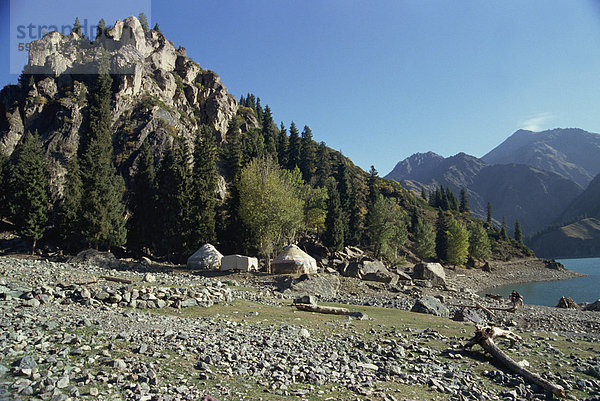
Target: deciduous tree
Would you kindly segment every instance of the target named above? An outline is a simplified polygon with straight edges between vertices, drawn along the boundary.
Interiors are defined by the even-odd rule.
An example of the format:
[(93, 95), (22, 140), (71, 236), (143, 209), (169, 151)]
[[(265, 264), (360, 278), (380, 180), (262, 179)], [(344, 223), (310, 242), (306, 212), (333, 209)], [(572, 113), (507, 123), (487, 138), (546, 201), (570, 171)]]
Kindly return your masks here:
[(302, 227), (303, 217), (303, 202), (294, 184), (289, 181), (288, 177), (272, 159), (267, 157), (255, 159), (242, 169), (238, 185), (240, 204), (239, 214), (244, 224), (249, 230), (252, 244), (257, 248), (262, 256), (266, 258), (270, 271), (270, 259), (276, 248), (282, 245), (285, 240), (289, 241), (293, 240), (298, 230)]
[(448, 229), (446, 233), (447, 237), (447, 247), (446, 256), (449, 263), (455, 266), (463, 266), (466, 262), (468, 258), (469, 242), (469, 233), (464, 224), (456, 220), (452, 219), (448, 225)]

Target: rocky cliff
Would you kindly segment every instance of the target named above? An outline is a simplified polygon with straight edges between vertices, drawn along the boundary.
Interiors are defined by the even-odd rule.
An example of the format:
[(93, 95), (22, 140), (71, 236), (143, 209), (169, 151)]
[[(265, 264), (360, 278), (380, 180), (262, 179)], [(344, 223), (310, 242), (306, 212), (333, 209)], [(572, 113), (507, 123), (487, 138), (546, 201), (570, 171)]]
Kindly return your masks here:
[[(149, 140), (156, 157), (177, 135), (191, 142), (200, 124), (207, 124), (213, 127), (219, 140), (224, 140), (228, 123), (238, 111), (239, 105), (214, 72), (201, 68), (199, 64), (188, 58), (184, 47), (177, 48), (158, 31), (144, 29), (134, 16), (118, 22), (94, 43), (71, 32), (67, 37), (55, 31), (32, 43), (28, 62), (18, 85), (7, 86), (0, 93), (0, 152), (10, 155), (25, 131), (37, 132), (42, 139), (49, 159), (52, 193), (55, 198), (60, 196), (67, 161), (77, 150), (80, 135), (85, 128), (87, 115), (88, 94), (91, 90), (100, 60), (107, 60), (113, 80), (112, 125), (116, 164), (127, 180), (131, 175), (138, 149), (145, 140)], [(245, 115), (245, 128), (259, 125), (253, 115)]]

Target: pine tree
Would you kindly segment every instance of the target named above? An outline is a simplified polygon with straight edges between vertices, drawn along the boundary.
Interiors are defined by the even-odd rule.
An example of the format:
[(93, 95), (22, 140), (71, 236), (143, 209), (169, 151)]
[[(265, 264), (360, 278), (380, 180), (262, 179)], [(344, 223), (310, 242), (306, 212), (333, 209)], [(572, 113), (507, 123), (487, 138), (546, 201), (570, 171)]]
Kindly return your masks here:
[(447, 239), (447, 249), (446, 253), (447, 261), (454, 266), (463, 266), (466, 262), (468, 258), (469, 240), (469, 233), (464, 224), (456, 220), (452, 219), (448, 225), (448, 229), (446, 233)]
[(463, 186), (461, 189), (460, 196), (460, 203), (459, 210), (461, 213), (465, 213), (470, 214), (470, 210), (468, 198), (466, 190)]
[(369, 207), (373, 205), (377, 199), (379, 194), (379, 191), (376, 184), (378, 177), (378, 173), (374, 166), (372, 165), (369, 172), (367, 184), (368, 185), (369, 195), (368, 199), (369, 203)]
[(255, 110), (257, 118), (258, 121), (261, 126), (263, 125), (264, 111), (260, 103), (260, 99), (258, 96), (256, 99), (256, 105)]
[(15, 150), (10, 171), (9, 188), (12, 213), (11, 218), (21, 236), (32, 241), (32, 254), (36, 247), (37, 241), (41, 239), (46, 229), (46, 224), (48, 220), (49, 196), (49, 184), (45, 158), (41, 142), (37, 136), (27, 132), (24, 136), (21, 143)]
[(242, 148), (240, 126), (241, 122), (238, 116), (235, 116), (229, 123), (226, 135), (226, 144), (224, 150), (224, 157), (226, 174), (231, 181), (238, 177), (242, 167), (242, 161), (243, 157)]
[(500, 234), (501, 239), (505, 241), (509, 240), (508, 239), (508, 235), (506, 223), (505, 217), (503, 217), (502, 222)]
[(256, 128), (252, 128), (244, 137), (242, 141), (242, 152), (243, 156), (242, 161), (242, 165), (244, 166), (254, 159), (259, 158), (263, 158), (265, 155), (265, 146), (261, 131), (260, 129)]
[[(367, 213), (365, 219), (366, 230), (366, 234), (368, 234), (370, 222), (374, 220), (374, 215), (376, 212), (375, 208), (375, 204), (380, 194), (376, 184), (377, 183), (378, 173), (374, 166), (371, 166), (369, 174), (367, 180), (368, 191), (367, 204)], [(369, 245), (373, 245), (373, 239), (371, 235), (367, 235), (367, 242)]]
[(191, 206), (193, 234), (191, 245), (194, 247), (215, 241), (216, 197), (217, 181), (218, 177), (217, 166), (217, 148), (214, 131), (208, 126), (203, 125), (200, 130), (196, 139), (194, 149), (194, 158), (192, 200)]
[(301, 138), (300, 169), (305, 182), (307, 183), (311, 183), (314, 174), (316, 162), (316, 157), (315, 144), (313, 140), (312, 132), (308, 126), (304, 126), (303, 133), (302, 131)]
[(459, 211), (459, 203), (456, 197), (452, 191), (451, 190), (449, 186), (446, 189), (446, 193), (448, 200), (448, 210), (457, 211)]
[(315, 175), (315, 185), (321, 187), (325, 187), (327, 183), (328, 179), (331, 174), (331, 164), (329, 155), (329, 151), (325, 143), (321, 141), (317, 150), (317, 163)]
[(272, 116), (270, 107), (266, 104), (264, 112), (262, 126), (262, 134), (265, 146), (265, 150), (276, 162), (278, 157), (277, 148), (277, 129), (274, 123)]
[(79, 20), (77, 16), (76, 19), (73, 25), (72, 32), (76, 34), (81, 37), (82, 37), (82, 28)]
[(288, 158), (289, 144), (289, 140), (286, 129), (282, 121), (280, 127), (280, 131), (278, 137), (278, 145), (277, 147), (279, 164), (283, 167), (287, 167), (289, 163)]
[(147, 18), (143, 12), (142, 12), (138, 15), (138, 19), (144, 31), (147, 32), (149, 29), (148, 22)]
[(64, 241), (72, 245), (79, 243), (82, 239), (81, 223), (80, 219), (81, 213), (81, 204), (83, 192), (82, 178), (77, 155), (73, 155), (68, 162), (63, 193), (63, 198), (60, 202), (57, 217), (57, 225), (59, 233), (59, 237)]
[[(8, 180), (9, 172), (8, 157), (0, 150), (0, 188), (8, 188)], [(9, 216), (8, 203), (9, 199), (7, 199), (8, 195), (9, 195), (8, 191), (4, 190), (0, 192), (0, 220), (5, 217)]]
[(447, 240), (448, 220), (444, 212), (440, 209), (438, 212), (436, 223), (436, 231), (435, 248), (436, 254), (438, 259), (442, 261), (446, 260), (447, 244)]
[(493, 222), (492, 217), (492, 205), (489, 201), (487, 205), (487, 215), (486, 222), (490, 228), (491, 227), (492, 227)]
[(514, 238), (517, 243), (521, 245), (523, 244), (523, 236), (521, 226), (519, 220), (517, 220), (515, 221), (514, 232)]
[(411, 210), (410, 215), (410, 221), (409, 232), (414, 234), (417, 227), (421, 221), (421, 218), (417, 207), (413, 207)]
[(106, 24), (104, 19), (102, 17), (98, 23), (96, 34), (96, 39), (97, 39), (105, 35), (106, 29)]
[(299, 133), (294, 122), (292, 120), (290, 127), (289, 145), (288, 156), (288, 163), (287, 168), (292, 171), (295, 167), (299, 167), (300, 163), (301, 146)]
[(339, 193), (334, 180), (330, 179), (328, 183), (328, 192), (327, 213), (325, 223), (325, 231), (323, 237), (324, 244), (332, 251), (341, 251), (344, 246), (344, 231), (343, 216), (341, 206)]
[(157, 192), (156, 205), (157, 227), (158, 238), (157, 243), (158, 251), (169, 258), (184, 251), (186, 245), (185, 240), (188, 233), (187, 211), (189, 206), (189, 199), (188, 170), (185, 150), (181, 142), (174, 144), (166, 149), (156, 174)]
[(414, 249), (415, 253), (420, 259), (424, 259), (436, 256), (436, 243), (435, 239), (436, 235), (432, 226), (429, 224), (420, 220), (416, 226), (414, 230)]
[(346, 237), (347, 244), (352, 245), (359, 245), (363, 237), (364, 229), (364, 221), (365, 217), (363, 211), (365, 202), (358, 187), (358, 182), (355, 181), (351, 188), (350, 197), (350, 211), (348, 221), (348, 234)]
[(490, 241), (486, 230), (481, 224), (477, 223), (473, 223), (470, 227), (469, 243), (469, 254), (472, 259), (476, 259), (483, 260), (487, 259), (491, 254), (491, 250)]
[(159, 25), (160, 24), (156, 23), (153, 29), (155, 31), (161, 33), (159, 26)]
[(132, 193), (130, 199), (130, 208), (131, 216), (128, 222), (128, 246), (138, 250), (147, 249), (151, 249), (156, 238), (155, 231), (155, 220), (156, 216), (155, 203), (156, 188), (155, 187), (155, 180), (154, 161), (148, 141), (145, 141), (140, 148), (134, 180)]
[(421, 198), (426, 201), (428, 200), (426, 191), (424, 187), (421, 187)]
[(125, 210), (122, 200), (124, 189), (124, 181), (117, 173), (112, 161), (113, 151), (111, 131), (112, 116), (111, 111), (112, 79), (108, 73), (107, 60), (103, 60), (100, 66), (95, 88), (92, 92), (89, 104), (89, 112), (88, 125), (84, 143), (79, 143), (82, 150), (80, 164), (82, 175), (81, 227), (84, 240), (91, 245), (108, 247), (123, 245), (126, 239), (125, 218)]

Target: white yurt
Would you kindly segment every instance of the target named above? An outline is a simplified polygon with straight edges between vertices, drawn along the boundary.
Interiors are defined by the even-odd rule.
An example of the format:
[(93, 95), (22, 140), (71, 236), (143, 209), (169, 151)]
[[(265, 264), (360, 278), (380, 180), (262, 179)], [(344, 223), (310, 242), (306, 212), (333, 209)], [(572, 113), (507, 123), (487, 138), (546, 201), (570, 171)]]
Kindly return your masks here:
[(315, 259), (303, 251), (297, 246), (292, 244), (287, 246), (278, 256), (273, 259), (271, 266), (272, 273), (277, 274), (312, 274), (317, 273), (317, 267)]
[(200, 248), (192, 255), (188, 258), (187, 263), (187, 267), (191, 269), (216, 270), (220, 270), (221, 262), (223, 255), (212, 245), (207, 243)]

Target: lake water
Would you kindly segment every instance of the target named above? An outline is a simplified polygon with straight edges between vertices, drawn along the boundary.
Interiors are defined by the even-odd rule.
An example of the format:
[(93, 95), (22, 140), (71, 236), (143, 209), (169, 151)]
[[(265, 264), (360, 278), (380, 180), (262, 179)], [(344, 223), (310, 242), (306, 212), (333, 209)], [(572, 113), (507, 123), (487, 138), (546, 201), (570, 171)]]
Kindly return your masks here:
[(508, 297), (513, 289), (518, 291), (524, 298), (525, 304), (531, 304), (551, 306), (556, 306), (559, 300), (563, 296), (571, 297), (576, 303), (587, 302), (593, 302), (600, 299), (600, 258), (583, 258), (581, 259), (557, 259), (567, 268), (574, 271), (586, 274), (589, 276), (565, 280), (557, 281), (516, 284), (494, 288), (488, 291)]

